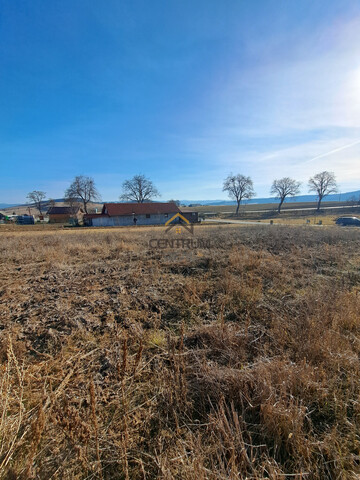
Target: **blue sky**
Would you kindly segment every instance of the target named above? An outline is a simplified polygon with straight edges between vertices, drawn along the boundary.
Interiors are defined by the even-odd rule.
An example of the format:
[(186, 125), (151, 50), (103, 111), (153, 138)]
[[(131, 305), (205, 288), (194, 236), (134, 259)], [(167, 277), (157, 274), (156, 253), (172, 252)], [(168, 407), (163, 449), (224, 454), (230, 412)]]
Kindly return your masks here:
[(45, 190), (49, 197), (59, 198), (76, 174), (92, 175), (104, 200), (117, 200), (124, 180), (137, 173), (143, 173), (152, 179), (162, 194), (161, 198), (202, 199), (227, 198), (222, 191), (222, 180), (231, 172), (252, 176), (258, 196), (268, 196), (272, 179), (291, 176), (303, 182), (302, 192), (307, 193), (306, 183), (310, 176), (325, 169), (335, 172), (342, 191), (359, 190), (360, 184), (360, 2), (335, 0), (151, 0), (51, 0), (0, 0), (0, 149), (1, 175), (0, 202), (23, 202), (28, 192), (34, 189)]

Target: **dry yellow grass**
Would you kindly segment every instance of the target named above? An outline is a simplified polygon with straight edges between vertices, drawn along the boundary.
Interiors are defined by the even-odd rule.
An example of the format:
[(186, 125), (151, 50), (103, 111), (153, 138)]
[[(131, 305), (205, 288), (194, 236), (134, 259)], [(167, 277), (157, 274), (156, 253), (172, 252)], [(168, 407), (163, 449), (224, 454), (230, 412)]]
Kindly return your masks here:
[[(301, 217), (282, 217), (284, 218), (278, 217), (273, 219), (273, 224), (297, 225), (317, 225), (321, 222), (322, 225), (329, 226), (335, 226), (335, 220), (341, 215), (313, 215), (306, 217), (307, 216)], [(270, 221), (269, 219), (263, 220), (259, 220), (260, 223), (269, 223)]]
[(360, 378), (360, 275), (359, 236), (357, 230), (334, 228), (226, 226), (198, 227), (195, 237), (211, 240), (211, 249), (149, 249), (150, 238), (165, 234), (163, 228), (36, 230), (27, 228), (1, 233), (0, 240), (0, 478), (77, 479), (283, 479), (355, 479), (359, 477)]

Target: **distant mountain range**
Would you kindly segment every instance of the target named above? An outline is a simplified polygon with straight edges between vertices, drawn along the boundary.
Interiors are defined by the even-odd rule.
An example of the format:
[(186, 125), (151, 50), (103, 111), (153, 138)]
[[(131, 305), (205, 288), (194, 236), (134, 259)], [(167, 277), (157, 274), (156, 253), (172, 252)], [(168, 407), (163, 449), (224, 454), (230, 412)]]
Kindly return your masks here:
[[(26, 207), (30, 205), (28, 204), (14, 204), (0, 203), (0, 209), (4, 209), (16, 207)], [(54, 202), (64, 202), (64, 201), (63, 197), (62, 199), (55, 199)], [(44, 205), (46, 205), (50, 202), (47, 201), (43, 201)]]
[[(323, 201), (341, 201), (360, 200), (360, 190), (355, 191), (343, 193), (332, 194), (325, 197)], [(227, 200), (180, 200), (181, 204), (186, 205), (192, 204), (205, 205), (232, 205), (237, 203), (235, 201)], [(316, 195), (301, 195), (293, 197), (287, 197), (286, 201), (290, 203), (295, 202), (314, 202), (318, 199)], [(262, 198), (254, 198), (245, 202), (247, 204), (259, 204), (278, 203), (278, 199), (271, 197), (266, 197)]]
[[(326, 196), (324, 200), (327, 201), (352, 201), (350, 200), (359, 201), (360, 199), (360, 190), (357, 191), (333, 194)], [(232, 205), (237, 203), (234, 201), (217, 199), (219, 200), (180, 200), (181, 205)], [(315, 202), (317, 199), (316, 195), (299, 195), (301, 196), (289, 197), (287, 198), (287, 202)], [(266, 197), (262, 198), (256, 198), (246, 201), (246, 204), (259, 204), (278, 203), (278, 199), (271, 197)], [(12, 204), (0, 203), (0, 209), (5, 209), (15, 207), (26, 206), (29, 204)], [(59, 199), (55, 199), (54, 202), (64, 202), (63, 198)], [(112, 202), (103, 202), (107, 204)], [(45, 206), (48, 202), (44, 202)]]

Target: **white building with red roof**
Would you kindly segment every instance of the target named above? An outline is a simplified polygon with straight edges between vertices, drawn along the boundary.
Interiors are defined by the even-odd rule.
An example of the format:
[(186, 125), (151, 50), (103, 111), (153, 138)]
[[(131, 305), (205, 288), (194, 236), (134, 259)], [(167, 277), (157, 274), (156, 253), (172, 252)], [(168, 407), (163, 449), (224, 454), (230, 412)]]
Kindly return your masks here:
[(181, 212), (177, 205), (174, 202), (164, 203), (151, 202), (153, 203), (104, 203), (101, 214), (84, 215), (84, 220), (87, 225), (98, 226), (119, 226), (142, 225), (163, 225), (176, 214)]

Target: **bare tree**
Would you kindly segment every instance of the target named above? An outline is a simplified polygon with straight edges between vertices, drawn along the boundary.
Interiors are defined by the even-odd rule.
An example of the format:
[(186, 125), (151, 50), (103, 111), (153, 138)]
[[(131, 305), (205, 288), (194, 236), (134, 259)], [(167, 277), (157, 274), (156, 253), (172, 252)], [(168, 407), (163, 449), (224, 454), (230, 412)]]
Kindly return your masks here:
[(69, 206), (71, 212), (71, 216), (75, 216), (78, 211), (78, 207), (80, 206), (79, 198), (71, 197), (64, 199), (65, 203)]
[(242, 199), (249, 199), (256, 195), (253, 189), (253, 183), (250, 177), (239, 174), (235, 175), (231, 174), (224, 180), (223, 187), (223, 191), (228, 192), (229, 197), (237, 201), (236, 216), (238, 213), (239, 209)]
[(333, 172), (324, 171), (317, 174), (310, 178), (308, 184), (309, 192), (316, 192), (318, 197), (317, 210), (319, 212), (322, 199), (326, 196), (333, 193), (337, 193), (337, 184), (335, 176)]
[(179, 200), (170, 199), (168, 202), (169, 203), (175, 203), (176, 205), (176, 206), (180, 207), (181, 203)]
[(38, 210), (40, 215), (42, 215), (43, 200), (46, 198), (46, 193), (42, 191), (37, 191), (35, 190), (29, 193), (28, 192), (27, 198), (29, 201), (33, 203)]
[(286, 196), (294, 196), (299, 194), (301, 182), (295, 180), (288, 177), (285, 177), (281, 179), (275, 179), (273, 182), (270, 193), (275, 195), (280, 201), (278, 207), (278, 213), (280, 213), (282, 205), (285, 200)]
[(160, 193), (154, 185), (152, 181), (148, 179), (143, 175), (138, 174), (134, 176), (131, 180), (124, 181), (122, 186), (123, 192), (119, 199), (123, 200), (132, 201), (139, 203), (143, 203), (150, 200), (155, 197), (159, 197)]
[(84, 209), (85, 213), (88, 213), (87, 208), (88, 203), (96, 200), (100, 200), (100, 196), (95, 186), (93, 178), (81, 175), (75, 177), (69, 188), (65, 192), (65, 198), (69, 201), (70, 198), (73, 203), (74, 199), (80, 200), (83, 204)]

